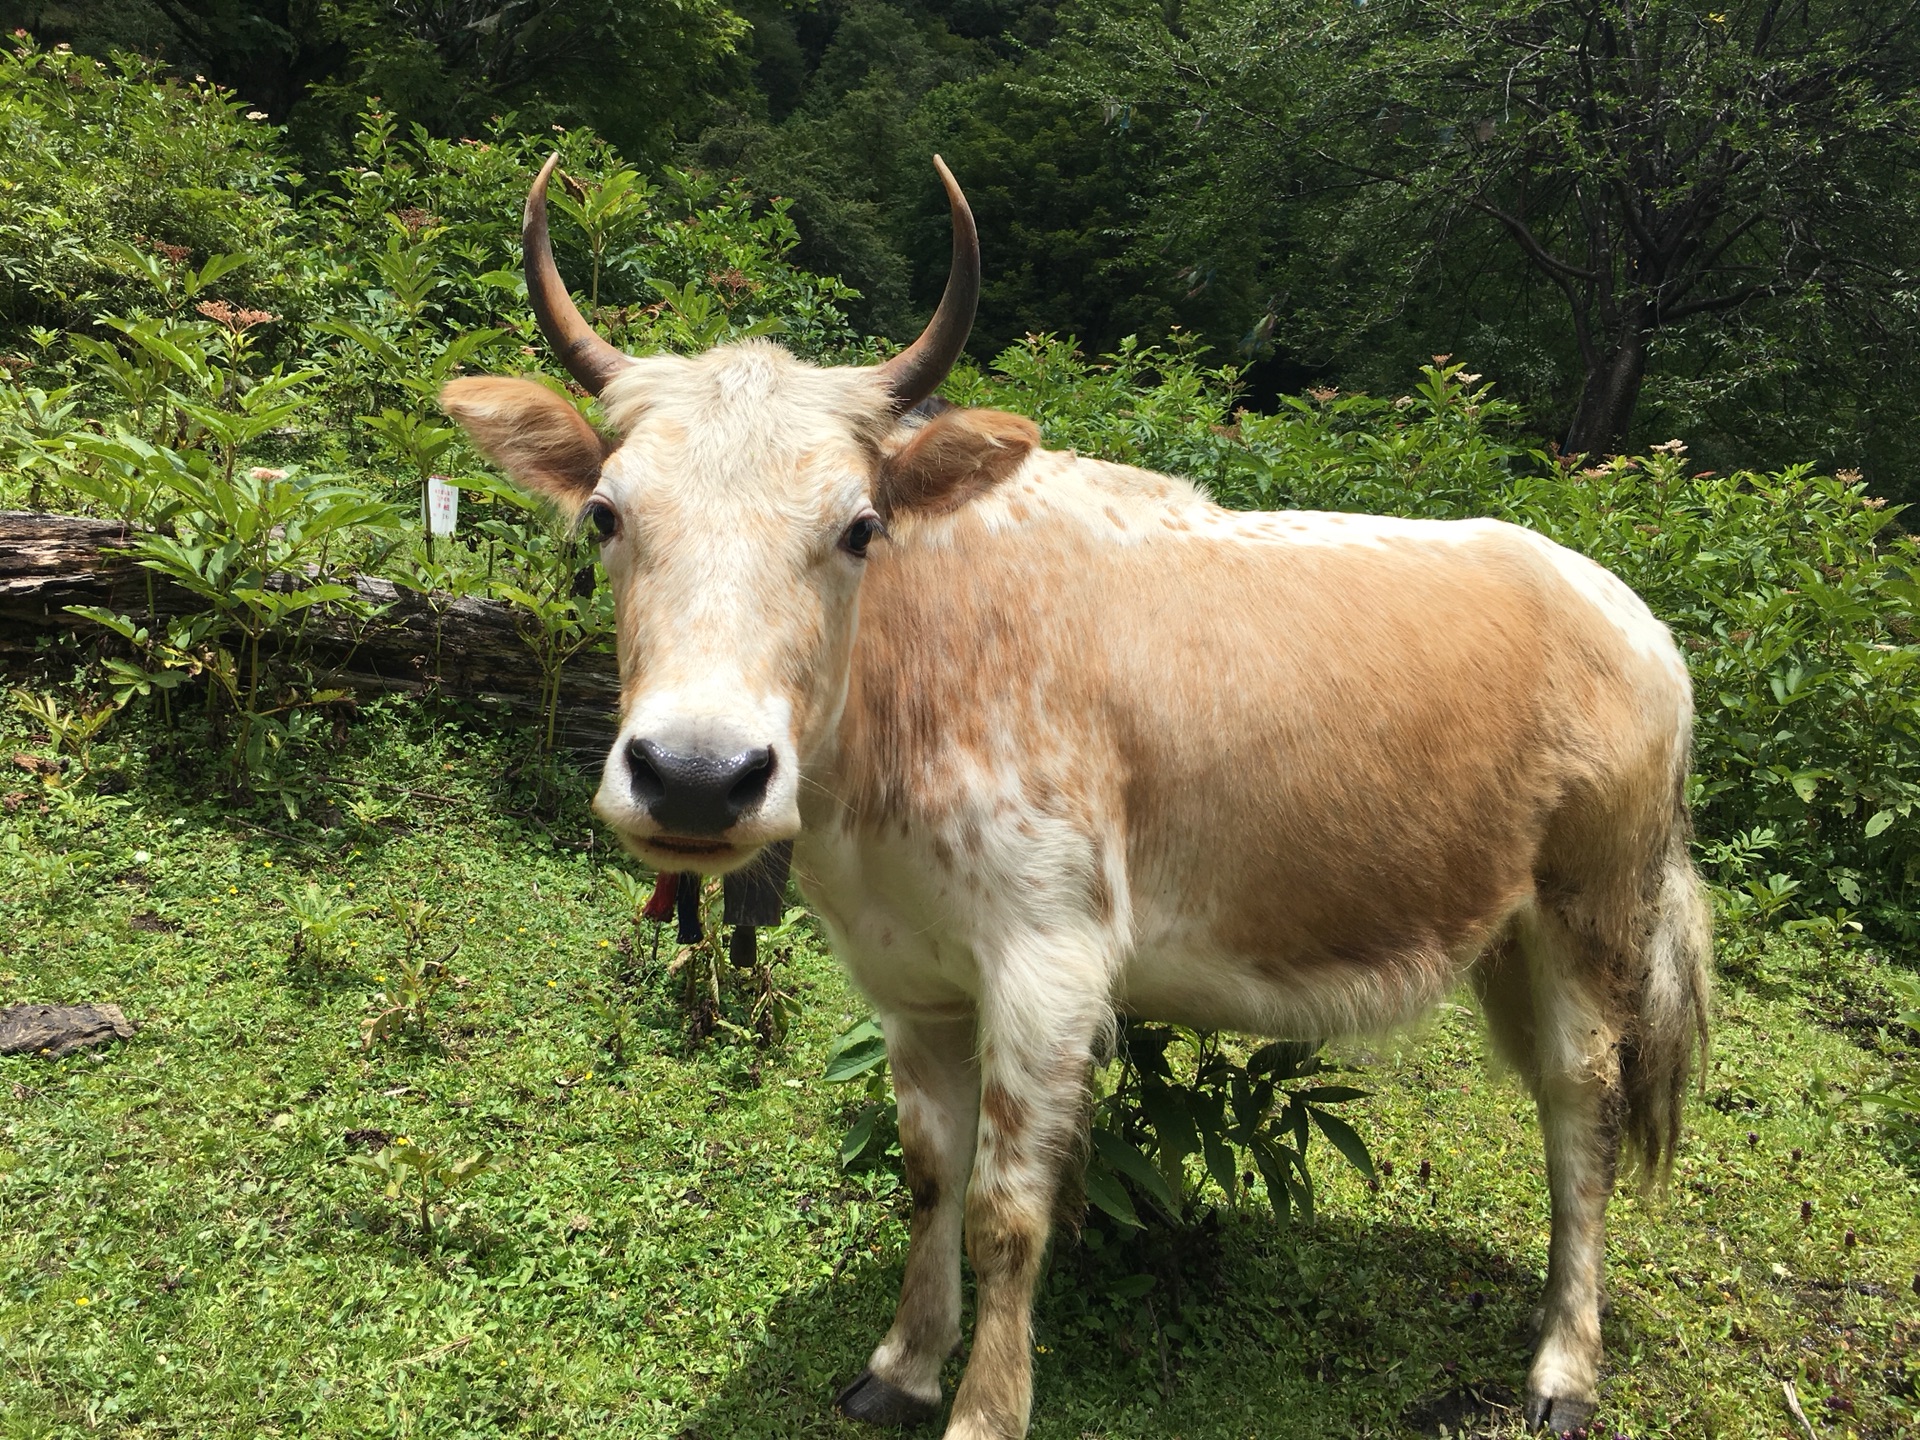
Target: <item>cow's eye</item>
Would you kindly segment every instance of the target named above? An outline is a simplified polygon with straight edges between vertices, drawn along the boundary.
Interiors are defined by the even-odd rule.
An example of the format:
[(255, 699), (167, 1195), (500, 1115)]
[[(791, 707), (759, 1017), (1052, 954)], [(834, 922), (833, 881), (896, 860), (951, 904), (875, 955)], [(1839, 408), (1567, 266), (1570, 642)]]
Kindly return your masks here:
[(856, 518), (847, 529), (841, 540), (841, 548), (856, 558), (864, 558), (874, 537), (886, 534), (885, 527), (877, 515), (869, 513)]
[(618, 528), (618, 516), (612, 506), (603, 500), (596, 498), (588, 502), (584, 509), (584, 521), (591, 527), (599, 541), (603, 543), (614, 538)]

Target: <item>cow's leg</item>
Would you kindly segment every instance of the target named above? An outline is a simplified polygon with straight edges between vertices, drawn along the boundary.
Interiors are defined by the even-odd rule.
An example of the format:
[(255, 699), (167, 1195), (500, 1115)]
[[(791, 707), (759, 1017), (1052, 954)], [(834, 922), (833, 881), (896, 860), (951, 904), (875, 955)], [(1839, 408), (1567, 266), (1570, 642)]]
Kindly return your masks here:
[(1607, 998), (1604, 968), (1596, 962), (1591, 941), (1544, 908), (1524, 918), (1521, 929), (1535, 1014), (1531, 1037), (1533, 1085), (1544, 1136), (1552, 1216), (1548, 1275), (1538, 1345), (1527, 1383), (1526, 1420), (1562, 1436), (1584, 1429), (1596, 1411), (1602, 1346), (1600, 1331), (1605, 1211), (1614, 1187), (1623, 1103), (1617, 1017)]
[(895, 1016), (882, 1017), (898, 1110), (904, 1170), (913, 1205), (908, 1259), (894, 1323), (860, 1376), (838, 1396), (838, 1406), (851, 1417), (877, 1424), (910, 1425), (929, 1419), (941, 1402), (940, 1368), (960, 1339), (961, 1297), (960, 1261), (965, 1197), (975, 1146), (979, 1089), (975, 1019), (929, 1020)]
[(1057, 945), (1008, 960), (988, 977), (982, 1008), (982, 1084), (979, 1141), (966, 1215), (966, 1247), (976, 1284), (976, 1314), (969, 1362), (956, 1396), (946, 1440), (1015, 1440), (1025, 1435), (1031, 1406), (1031, 1304), (1048, 1237), (1062, 1167), (1079, 1154), (1087, 1084), (1095, 1039), (1110, 1022), (1104, 960), (1093, 952), (1074, 954)]

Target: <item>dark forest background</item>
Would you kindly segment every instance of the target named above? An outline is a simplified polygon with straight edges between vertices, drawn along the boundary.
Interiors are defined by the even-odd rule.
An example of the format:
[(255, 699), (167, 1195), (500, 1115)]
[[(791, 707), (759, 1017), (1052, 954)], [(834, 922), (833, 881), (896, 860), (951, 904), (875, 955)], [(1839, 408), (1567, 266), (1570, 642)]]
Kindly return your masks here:
[(1797, 460), (1862, 472), (1882, 494), (1920, 497), (1920, 472), (1908, 445), (1920, 406), (1920, 132), (1917, 0), (1762, 0), (1717, 11), (1660, 0), (1457, 0), (1329, 6), (1285, 0), (1073, 4), (1073, 0), (753, 0), (732, 7), (713, 0), (304, 0), (246, 5), (235, 0), (0, 0), (0, 22), (90, 54), (130, 48), (230, 88), (283, 128), (310, 187), (336, 184), (367, 102), (438, 137), (589, 124), (644, 169), (676, 165), (744, 179), (763, 204), (787, 196), (802, 237), (796, 262), (856, 286), (855, 324), (897, 340), (917, 331), (944, 277), (948, 226), (927, 157), (942, 152), (965, 186), (980, 222), (988, 274), (973, 351), (988, 358), (1027, 333), (1071, 334), (1091, 353), (1181, 327), (1243, 373), (1249, 405), (1311, 385), (1391, 393), (1421, 360), (1449, 353), (1497, 383), (1541, 437), (1570, 451), (1614, 452), (1682, 435), (1703, 465), (1766, 466)]

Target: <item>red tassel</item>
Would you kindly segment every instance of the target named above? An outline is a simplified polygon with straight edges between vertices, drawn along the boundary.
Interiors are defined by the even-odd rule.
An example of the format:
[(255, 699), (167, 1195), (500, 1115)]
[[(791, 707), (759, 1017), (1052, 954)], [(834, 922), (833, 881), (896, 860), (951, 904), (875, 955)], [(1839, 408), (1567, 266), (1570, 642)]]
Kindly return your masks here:
[(678, 872), (662, 872), (657, 877), (654, 891), (642, 911), (643, 918), (654, 921), (663, 921), (673, 916), (679, 879)]

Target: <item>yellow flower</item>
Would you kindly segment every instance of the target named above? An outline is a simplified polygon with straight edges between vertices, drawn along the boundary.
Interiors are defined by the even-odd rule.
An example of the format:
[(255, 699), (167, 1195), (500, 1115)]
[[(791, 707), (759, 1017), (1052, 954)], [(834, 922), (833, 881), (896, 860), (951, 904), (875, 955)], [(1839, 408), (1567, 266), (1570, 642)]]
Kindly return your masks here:
[(556, 988), (556, 982), (550, 980), (546, 982), (548, 988)]
[(83, 1295), (75, 1298), (75, 1304), (79, 1306), (86, 1306), (91, 1303), (89, 1297)]
[(273, 868), (274, 863), (271, 859), (267, 859), (263, 863), (264, 868)]
[(238, 894), (237, 886), (229, 886), (229, 894)]
[(396, 1136), (394, 1142), (397, 1145), (411, 1145), (410, 1137), (403, 1136)]
[(384, 982), (386, 978), (384, 974), (379, 974), (374, 977), (376, 983)]
[(609, 948), (610, 942), (603, 938), (599, 943), (601, 948)]

